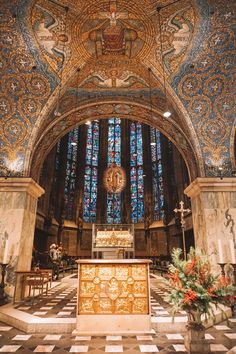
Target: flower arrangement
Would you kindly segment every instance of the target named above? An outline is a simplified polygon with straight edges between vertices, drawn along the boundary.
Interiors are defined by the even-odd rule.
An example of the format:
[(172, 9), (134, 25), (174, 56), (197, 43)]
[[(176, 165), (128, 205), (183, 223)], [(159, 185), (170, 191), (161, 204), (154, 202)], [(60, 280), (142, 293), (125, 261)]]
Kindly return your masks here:
[(171, 289), (170, 293), (166, 296), (165, 300), (169, 302), (172, 306), (172, 313), (173, 317), (179, 310), (184, 310), (188, 313), (190, 324), (201, 327), (202, 325), (202, 315), (204, 314), (206, 320), (210, 315), (214, 315), (211, 304), (219, 304), (230, 305), (230, 301), (234, 300), (233, 294), (234, 292), (234, 288), (231, 284), (230, 279), (224, 276), (216, 275), (212, 275), (211, 270), (210, 263), (206, 256), (198, 254), (192, 247), (186, 261), (181, 259), (182, 249), (173, 249), (172, 256), (173, 263), (169, 266), (168, 279), (168, 284)]

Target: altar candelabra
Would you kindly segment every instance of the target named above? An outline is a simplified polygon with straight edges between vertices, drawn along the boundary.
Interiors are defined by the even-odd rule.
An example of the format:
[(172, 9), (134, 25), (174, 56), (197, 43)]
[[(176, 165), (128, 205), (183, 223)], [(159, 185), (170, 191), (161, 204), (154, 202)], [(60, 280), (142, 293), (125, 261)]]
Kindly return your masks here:
[(224, 268), (227, 263), (218, 263), (219, 267), (220, 265), (221, 271), (221, 275), (224, 276), (225, 276), (225, 272)]
[(5, 280), (6, 268), (8, 264), (9, 263), (0, 263), (1, 269), (1, 275), (0, 292), (0, 305), (3, 305), (7, 303), (7, 296), (4, 290), (5, 286)]

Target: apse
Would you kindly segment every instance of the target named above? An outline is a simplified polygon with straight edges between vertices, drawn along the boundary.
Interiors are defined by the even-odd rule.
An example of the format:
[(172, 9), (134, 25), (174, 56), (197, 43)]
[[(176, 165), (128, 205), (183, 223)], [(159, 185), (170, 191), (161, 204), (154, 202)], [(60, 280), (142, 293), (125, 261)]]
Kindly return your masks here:
[[(134, 224), (136, 236), (140, 253), (160, 252), (160, 254), (169, 254), (166, 228), (170, 227), (171, 223), (175, 225), (176, 231), (171, 233), (179, 234), (173, 242), (181, 242), (180, 237), (179, 221), (174, 212), (180, 200), (184, 200), (186, 206), (190, 206), (190, 202), (184, 194), (184, 189), (189, 185), (189, 179), (185, 163), (177, 149), (168, 138), (155, 128), (137, 121), (113, 117), (107, 119), (89, 120), (84, 124), (75, 127), (58, 142), (47, 156), (41, 171), (40, 184), (45, 190), (45, 196), (39, 200), (36, 227), (36, 243), (43, 250), (52, 242), (64, 242), (75, 256), (81, 251), (81, 247), (86, 249), (82, 254), (89, 256), (91, 244), (92, 224), (105, 224), (109, 225)], [(40, 228), (39, 215), (44, 215), (44, 226)], [(147, 251), (147, 239), (151, 233), (151, 245)], [(159, 248), (158, 242), (163, 243)]]

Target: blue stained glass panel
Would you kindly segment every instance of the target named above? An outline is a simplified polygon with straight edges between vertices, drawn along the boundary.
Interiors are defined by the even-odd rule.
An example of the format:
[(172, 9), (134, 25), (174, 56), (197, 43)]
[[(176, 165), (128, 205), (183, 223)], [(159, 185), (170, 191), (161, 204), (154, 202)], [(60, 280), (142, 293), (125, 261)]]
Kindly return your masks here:
[[(109, 168), (114, 162), (117, 166), (121, 166), (121, 120), (118, 118), (110, 118), (108, 121), (108, 146), (107, 165)], [(121, 193), (107, 193), (107, 212), (106, 210), (107, 218), (107, 223), (111, 224), (114, 223), (114, 224), (121, 223)]]
[[(66, 171), (65, 183), (64, 190), (64, 204), (65, 218), (71, 220), (73, 220), (75, 216), (74, 214), (75, 206), (75, 199), (76, 177), (77, 158), (78, 150), (78, 142), (79, 136), (78, 128), (76, 128), (70, 132), (68, 136), (67, 156)], [(76, 145), (73, 145), (72, 142), (76, 142)]]
[(83, 220), (87, 222), (95, 222), (96, 220), (97, 191), (97, 185), (98, 165), (99, 143), (99, 122), (92, 122), (92, 124), (88, 125), (87, 128), (86, 152), (86, 156), (85, 160), (86, 162), (84, 180), (84, 195), (83, 216)]
[(130, 125), (130, 167), (131, 165), (130, 174), (131, 201), (131, 210), (132, 208), (131, 218), (133, 223), (142, 222), (144, 219), (144, 190), (143, 167), (143, 149), (142, 130), (142, 126), (140, 123), (132, 122)]
[(164, 214), (164, 204), (163, 181), (163, 172), (162, 159), (161, 150), (160, 131), (152, 127), (150, 128), (151, 144), (151, 149), (152, 167), (153, 189), (154, 214), (154, 220), (160, 220), (163, 218)]

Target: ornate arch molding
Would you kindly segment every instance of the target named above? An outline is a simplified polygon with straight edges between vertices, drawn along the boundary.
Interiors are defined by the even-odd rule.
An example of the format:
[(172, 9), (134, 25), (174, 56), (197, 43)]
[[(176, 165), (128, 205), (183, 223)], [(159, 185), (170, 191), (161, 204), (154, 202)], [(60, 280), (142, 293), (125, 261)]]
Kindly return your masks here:
[(158, 110), (154, 109), (150, 112), (150, 108), (140, 104), (121, 101), (105, 101), (107, 102), (93, 103), (75, 108), (57, 119), (56, 121), (52, 122), (38, 139), (32, 151), (30, 162), (30, 175), (34, 180), (39, 181), (40, 172), (43, 162), (50, 151), (60, 138), (63, 136), (76, 126), (84, 123), (89, 119), (104, 119), (113, 116), (134, 120), (156, 127), (173, 142), (181, 154), (186, 164), (188, 170), (190, 181), (194, 180), (198, 176), (202, 176), (199, 160), (196, 153), (197, 150), (194, 141), (190, 142), (188, 138), (182, 130), (177, 125), (175, 121), (163, 118)]

